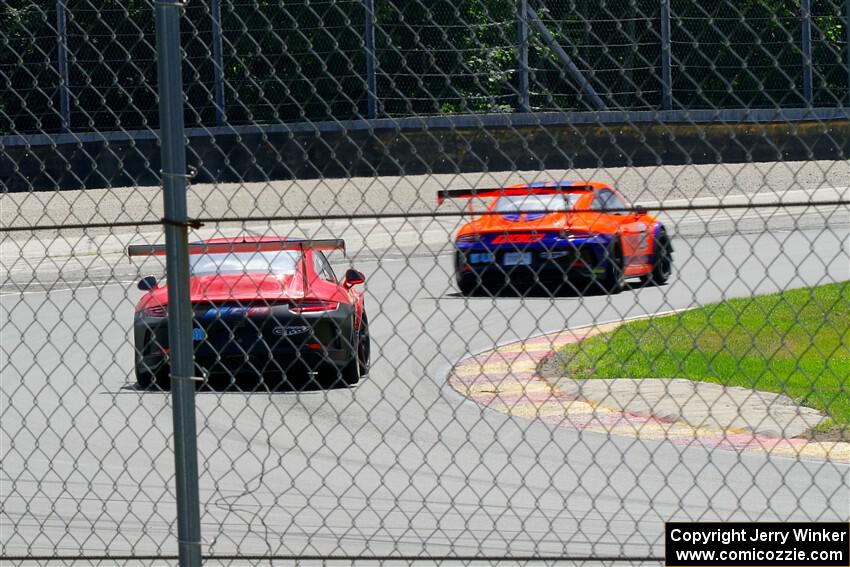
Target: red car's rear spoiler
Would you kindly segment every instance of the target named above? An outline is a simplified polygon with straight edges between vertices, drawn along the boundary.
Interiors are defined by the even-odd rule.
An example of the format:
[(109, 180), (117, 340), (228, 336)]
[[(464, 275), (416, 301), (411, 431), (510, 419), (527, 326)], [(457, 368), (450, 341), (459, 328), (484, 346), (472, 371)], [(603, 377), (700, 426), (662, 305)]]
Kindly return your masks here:
[(580, 191), (592, 190), (594, 186), (588, 185), (576, 185), (570, 186), (547, 187), (545, 186), (537, 187), (517, 187), (478, 189), (443, 190), (439, 191), (437, 196), (438, 204), (442, 204), (446, 199), (460, 199), (487, 198), (507, 196), (536, 195), (547, 195)]
[[(307, 263), (303, 251), (308, 249), (317, 250), (345, 250), (345, 242), (341, 239), (307, 239), (303, 240), (264, 240), (200, 243), (192, 243), (187, 246), (189, 255), (206, 254), (247, 253), (256, 252), (279, 251), (301, 251), (303, 282), (305, 293), (309, 286), (307, 274)], [(164, 256), (166, 253), (164, 244), (129, 245), (128, 252), (129, 257), (144, 256)]]
[[(284, 251), (282, 250), (301, 251), (308, 249), (319, 250), (345, 250), (345, 242), (341, 239), (310, 239), (306, 240), (273, 240), (202, 243), (192, 243), (188, 245), (188, 254), (219, 254), (247, 252)], [(128, 250), (129, 257), (142, 256), (165, 256), (165, 244), (142, 244), (140, 245), (129, 245)]]

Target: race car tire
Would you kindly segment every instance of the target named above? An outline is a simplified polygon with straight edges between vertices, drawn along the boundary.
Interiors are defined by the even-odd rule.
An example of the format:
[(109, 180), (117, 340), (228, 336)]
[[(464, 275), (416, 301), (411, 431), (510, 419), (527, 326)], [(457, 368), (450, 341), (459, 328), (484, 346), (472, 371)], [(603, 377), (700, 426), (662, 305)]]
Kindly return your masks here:
[(359, 372), (359, 377), (362, 377), (368, 374), (370, 368), (371, 358), (371, 341), (369, 333), (368, 319), (365, 312), (362, 317), (360, 334), (358, 348)]
[(475, 275), (457, 275), (457, 285), (462, 296), (471, 296), (481, 289), (480, 283), (479, 282)]
[(357, 348), (357, 352), (355, 358), (342, 369), (339, 374), (345, 384), (337, 384), (337, 372), (331, 372), (329, 375), (330, 380), (329, 387), (344, 386), (351, 386), (357, 384), (362, 376), (368, 373), (370, 361), (370, 349), (371, 345), (369, 336), (368, 325), (368, 320), (364, 312), (364, 314), (361, 320), (359, 338)]
[(655, 245), (657, 249), (651, 272), (641, 277), (641, 283), (645, 285), (654, 285), (658, 286), (663, 285), (668, 281), (672, 273), (672, 246), (669, 238), (665, 231), (662, 229), (657, 236)]
[(136, 364), (135, 371), (137, 388), (140, 390), (148, 390), (155, 389), (165, 391), (170, 390), (170, 378), (168, 369), (166, 368), (153, 373)]
[(621, 243), (618, 239), (614, 239), (608, 249), (607, 268), (603, 277), (597, 280), (603, 291), (609, 294), (616, 294), (622, 291), (625, 284), (625, 279), (624, 262)]

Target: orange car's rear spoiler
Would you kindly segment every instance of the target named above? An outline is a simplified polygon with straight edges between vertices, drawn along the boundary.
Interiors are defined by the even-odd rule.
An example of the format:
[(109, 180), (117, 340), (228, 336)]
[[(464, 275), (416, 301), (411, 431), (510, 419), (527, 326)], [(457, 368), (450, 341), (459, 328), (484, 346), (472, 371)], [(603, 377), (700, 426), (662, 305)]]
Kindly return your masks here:
[[(188, 254), (219, 254), (247, 252), (284, 251), (282, 250), (301, 251), (308, 249), (319, 250), (345, 250), (345, 242), (341, 239), (309, 239), (305, 240), (272, 240), (235, 242), (194, 243), (188, 245)], [(142, 244), (140, 245), (129, 245), (128, 252), (129, 257), (144, 256), (165, 256), (165, 244)]]
[(460, 199), (487, 198), (507, 196), (536, 195), (548, 195), (562, 193), (567, 193), (579, 191), (592, 190), (594, 186), (588, 185), (575, 185), (571, 186), (566, 186), (548, 187), (544, 186), (536, 187), (515, 187), (499, 188), (477, 189), (442, 190), (437, 193), (438, 205), (443, 203), (447, 199)]

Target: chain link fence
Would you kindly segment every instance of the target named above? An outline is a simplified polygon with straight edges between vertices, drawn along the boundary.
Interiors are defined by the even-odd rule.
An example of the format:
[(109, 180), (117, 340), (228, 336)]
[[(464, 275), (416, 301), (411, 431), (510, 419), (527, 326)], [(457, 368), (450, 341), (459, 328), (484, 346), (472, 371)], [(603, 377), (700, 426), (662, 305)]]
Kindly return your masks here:
[(289, 562), (646, 564), (663, 564), (665, 521), (848, 521), (850, 517), (850, 292), (847, 238), (850, 173), (850, 4), (822, 0), (700, 3), (681, 0), (392, 2), (387, 0), (116, 2), (0, 0), (0, 71), (7, 87), (0, 94), (2, 261), (0, 368), (0, 558), (15, 564), (274, 564)]

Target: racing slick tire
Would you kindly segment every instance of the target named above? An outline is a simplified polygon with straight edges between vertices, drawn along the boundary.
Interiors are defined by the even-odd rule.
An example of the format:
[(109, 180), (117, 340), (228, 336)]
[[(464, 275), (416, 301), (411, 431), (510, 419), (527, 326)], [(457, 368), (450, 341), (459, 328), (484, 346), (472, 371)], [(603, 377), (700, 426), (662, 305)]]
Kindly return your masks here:
[(370, 368), (371, 358), (371, 341), (369, 333), (368, 320), (365, 312), (362, 317), (360, 334), (358, 346), (359, 374), (359, 378), (368, 374)]
[[(340, 371), (340, 375), (343, 381), (345, 386), (351, 386), (357, 384), (361, 377), (365, 376), (369, 371), (371, 346), (369, 334), (368, 319), (364, 313), (361, 320), (357, 351), (356, 357)], [(329, 386), (334, 387), (338, 385), (336, 382), (337, 373), (333, 372), (330, 376), (331, 380)]]
[(657, 236), (656, 241), (657, 252), (654, 259), (652, 271), (648, 274), (642, 276), (640, 280), (643, 285), (653, 285), (658, 286), (666, 284), (672, 273), (672, 246), (669, 237), (662, 228)]
[(478, 278), (474, 275), (465, 275), (457, 274), (457, 285), (462, 296), (474, 296), (481, 288)]
[(161, 369), (153, 373), (143, 368), (138, 362), (135, 367), (135, 372), (137, 389), (142, 390), (148, 390), (155, 389), (165, 391), (170, 390), (170, 379), (168, 367)]
[(605, 293), (612, 294), (620, 293), (624, 287), (625, 283), (624, 256), (623, 258), (622, 246), (618, 238), (612, 241), (608, 250), (607, 267), (603, 276), (597, 280), (598, 284)]

